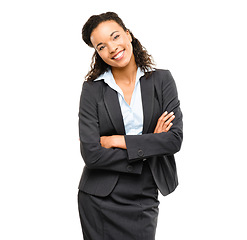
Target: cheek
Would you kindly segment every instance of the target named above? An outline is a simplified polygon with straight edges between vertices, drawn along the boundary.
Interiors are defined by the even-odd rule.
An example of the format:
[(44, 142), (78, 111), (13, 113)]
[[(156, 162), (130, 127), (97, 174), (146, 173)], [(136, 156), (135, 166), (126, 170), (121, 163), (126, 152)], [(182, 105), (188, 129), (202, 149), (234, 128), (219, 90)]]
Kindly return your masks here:
[(105, 61), (106, 57), (106, 53), (102, 52), (100, 53), (98, 53), (101, 58), (101, 59)]
[(127, 47), (132, 49), (132, 44), (127, 37), (125, 41), (126, 45), (127, 46), (129, 46)]
[(133, 51), (133, 47), (131, 43), (129, 43), (126, 45), (130, 54), (132, 55)]
[(123, 37), (121, 40), (121, 42), (119, 42), (119, 44), (120, 45), (130, 50), (132, 50), (132, 44), (127, 36)]

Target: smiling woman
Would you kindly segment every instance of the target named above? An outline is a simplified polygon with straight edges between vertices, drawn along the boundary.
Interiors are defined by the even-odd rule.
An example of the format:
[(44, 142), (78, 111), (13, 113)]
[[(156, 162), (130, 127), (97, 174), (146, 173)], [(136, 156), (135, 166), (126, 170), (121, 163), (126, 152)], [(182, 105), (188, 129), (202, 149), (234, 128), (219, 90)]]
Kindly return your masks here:
[(108, 240), (112, 239), (125, 240), (154, 240), (156, 230), (158, 214), (158, 188), (164, 196), (174, 191), (178, 184), (175, 160), (173, 154), (180, 150), (183, 136), (182, 129), (182, 116), (175, 83), (169, 71), (154, 69), (152, 59), (142, 45), (126, 27), (116, 13), (109, 12), (90, 17), (83, 27), (82, 33), (83, 41), (95, 49), (90, 70), (83, 85), (81, 96), (79, 114), (79, 128), (81, 152), (85, 165), (79, 185), (78, 202), (80, 217), (84, 240)]
[(132, 44), (131, 45), (132, 38), (128, 30), (124, 31), (120, 25), (114, 21), (106, 21), (99, 24), (97, 28), (92, 31), (90, 39), (94, 47), (104, 62), (113, 67), (111, 68), (127, 67), (128, 65), (132, 65), (135, 61), (133, 53)]
[(148, 76), (154, 64), (153, 63), (152, 57), (141, 44), (138, 39), (135, 38), (131, 31), (127, 29), (123, 22), (116, 13), (108, 12), (109, 13), (98, 15), (94, 15), (88, 19), (84, 26), (82, 30), (82, 36), (85, 43), (89, 46), (95, 49), (91, 66), (91, 69), (87, 75), (86, 80), (92, 81), (98, 77), (107, 70), (111, 68), (111, 64), (109, 64), (103, 60), (104, 55), (104, 51), (108, 50), (112, 51), (111, 47), (120, 48), (116, 50), (119, 50), (124, 47), (118, 44), (122, 42), (127, 47), (126, 50), (132, 52), (131, 55), (132, 64), (134, 60), (136, 64), (144, 73)]

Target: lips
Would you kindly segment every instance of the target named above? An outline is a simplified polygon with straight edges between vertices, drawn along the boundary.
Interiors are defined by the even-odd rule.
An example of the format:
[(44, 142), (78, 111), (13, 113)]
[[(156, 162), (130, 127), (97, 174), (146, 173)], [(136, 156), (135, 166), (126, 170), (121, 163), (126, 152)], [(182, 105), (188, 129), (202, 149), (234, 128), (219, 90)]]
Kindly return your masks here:
[(124, 54), (124, 50), (121, 51), (117, 53), (117, 54), (112, 57), (112, 59), (117, 60), (121, 60), (123, 58)]

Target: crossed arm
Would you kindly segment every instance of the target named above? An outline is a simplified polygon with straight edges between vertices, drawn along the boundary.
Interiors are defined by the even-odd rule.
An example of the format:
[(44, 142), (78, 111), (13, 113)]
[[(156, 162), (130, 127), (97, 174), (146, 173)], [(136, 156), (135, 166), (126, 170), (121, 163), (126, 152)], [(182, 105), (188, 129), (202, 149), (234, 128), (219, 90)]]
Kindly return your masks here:
[[(163, 113), (158, 120), (154, 129), (153, 133), (148, 133), (140, 135), (124, 135), (100, 136), (97, 109), (97, 99), (91, 96), (97, 96), (98, 89), (96, 85), (90, 84), (86, 81), (82, 90), (79, 115), (79, 125), (81, 154), (87, 167), (93, 169), (106, 169), (121, 172), (125, 172), (129, 163), (138, 164), (143, 159), (158, 155), (173, 154), (179, 151), (181, 146), (183, 136), (182, 129), (182, 114), (180, 108), (180, 103), (178, 99), (175, 83), (170, 73), (166, 71), (161, 73), (166, 79), (161, 87), (162, 91), (162, 107)], [(138, 173), (140, 169), (134, 169), (133, 173)]]
[[(104, 136), (100, 137), (100, 142), (102, 147), (107, 148), (118, 148), (127, 149), (124, 135), (113, 135), (111, 136)], [(173, 112), (169, 113), (169, 115), (167, 111), (165, 111), (160, 117), (157, 122), (154, 132), (154, 133), (158, 133), (167, 132), (169, 131), (173, 124), (172, 121), (174, 120), (175, 116)]]

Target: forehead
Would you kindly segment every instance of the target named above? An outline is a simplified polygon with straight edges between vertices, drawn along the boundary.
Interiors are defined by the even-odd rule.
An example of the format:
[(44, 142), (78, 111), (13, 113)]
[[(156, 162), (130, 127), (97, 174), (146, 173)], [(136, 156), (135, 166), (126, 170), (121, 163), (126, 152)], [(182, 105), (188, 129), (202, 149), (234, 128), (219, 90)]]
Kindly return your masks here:
[(106, 21), (101, 23), (93, 30), (91, 34), (90, 39), (93, 44), (93, 45), (99, 43), (99, 42), (103, 42), (108, 39), (109, 39), (110, 35), (115, 31), (120, 31), (118, 32), (124, 31), (122, 27), (116, 22), (112, 20), (108, 21)]

